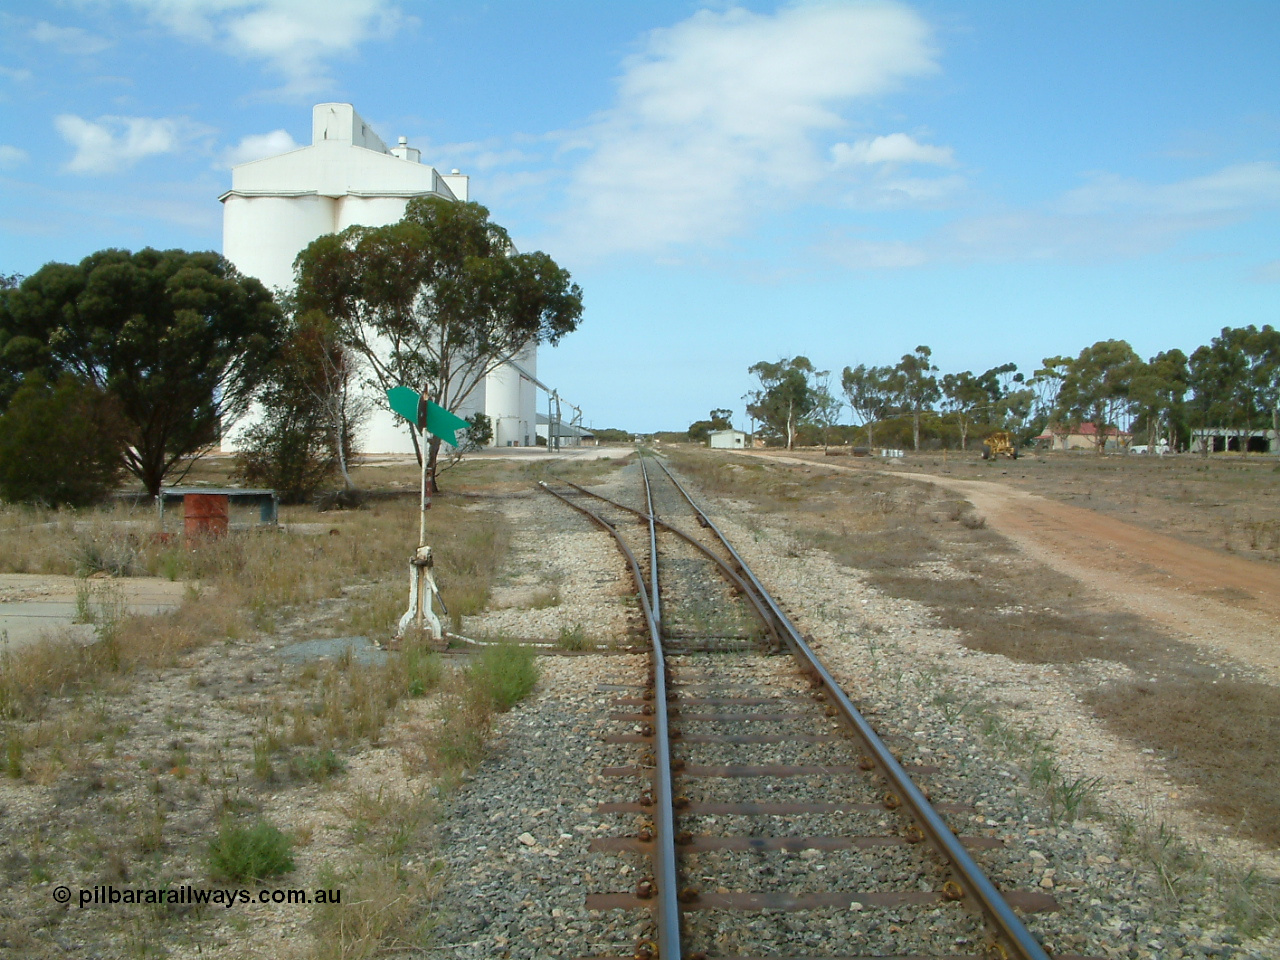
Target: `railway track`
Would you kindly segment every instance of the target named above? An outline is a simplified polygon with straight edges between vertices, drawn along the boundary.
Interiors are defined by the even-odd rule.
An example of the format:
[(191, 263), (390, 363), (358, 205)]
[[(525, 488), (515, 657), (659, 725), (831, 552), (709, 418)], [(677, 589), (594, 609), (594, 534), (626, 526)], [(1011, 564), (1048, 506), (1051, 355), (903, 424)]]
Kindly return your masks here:
[(636, 745), (640, 762), (607, 768), (604, 775), (636, 780), (636, 800), (604, 804), (599, 812), (633, 818), (634, 834), (595, 839), (591, 851), (605, 855), (638, 854), (651, 866), (630, 890), (588, 894), (589, 909), (649, 910), (653, 932), (636, 943), (636, 959), (758, 958), (1013, 958), (1043, 960), (1049, 956), (1015, 913), (1057, 909), (1053, 898), (1041, 892), (998, 891), (971, 853), (1001, 844), (991, 836), (956, 837), (944, 818), (973, 813), (968, 807), (929, 800), (930, 765), (904, 766), (849, 699), (786, 613), (664, 464), (647, 458), (640, 461), (643, 486), (628, 505), (562, 480), (542, 487), (613, 535), (634, 577), (650, 659), (648, 682), (618, 699), (612, 719), (620, 728), (606, 742)]

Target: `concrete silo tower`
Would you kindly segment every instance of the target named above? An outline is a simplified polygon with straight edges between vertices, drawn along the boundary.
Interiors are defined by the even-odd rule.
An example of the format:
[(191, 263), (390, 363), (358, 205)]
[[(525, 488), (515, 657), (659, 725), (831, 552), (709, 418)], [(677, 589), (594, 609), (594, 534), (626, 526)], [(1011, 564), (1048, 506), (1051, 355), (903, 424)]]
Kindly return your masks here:
[[(256, 277), (270, 288), (288, 290), (293, 284), (293, 260), (313, 239), (354, 225), (378, 227), (399, 221), (410, 198), (429, 195), (457, 201), (469, 200), (469, 179), (455, 171), (446, 175), (421, 162), (419, 150), (409, 147), (403, 136), (395, 148), (389, 148), (348, 103), (324, 103), (313, 107), (312, 145), (232, 167), (232, 188), (220, 197), (224, 209), (223, 254), (244, 274)], [(532, 378), (536, 376), (536, 346), (531, 346), (514, 363), (496, 370), (469, 396), (461, 417), (484, 411), (493, 422), (495, 446), (524, 445), (535, 442), (536, 398)], [(369, 453), (410, 453), (413, 449), (404, 422), (378, 407), (360, 439), (360, 450)]]

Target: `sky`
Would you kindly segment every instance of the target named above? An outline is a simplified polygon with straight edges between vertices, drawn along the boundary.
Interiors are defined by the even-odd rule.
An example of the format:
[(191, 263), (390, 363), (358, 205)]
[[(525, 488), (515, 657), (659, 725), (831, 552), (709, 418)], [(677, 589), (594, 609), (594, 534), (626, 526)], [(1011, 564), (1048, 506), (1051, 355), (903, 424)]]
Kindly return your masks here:
[(1073, 355), (1099, 339), (1127, 339), (1144, 358), (1176, 346), (1189, 353), (1228, 326), (1280, 324), (1280, 10), (1275, 0), (1146, 0), (703, 3), (674, 0), (434, 2), (407, 0), (7, 0), (0, 24), (0, 274), (30, 274), (49, 261), (76, 262), (102, 247), (221, 249), (221, 203), (232, 165), (309, 143), (312, 104), (349, 101), (389, 144), (405, 135), (427, 164), (471, 175), (471, 193), (525, 250), (546, 250), (584, 289), (581, 328), (539, 355), (538, 376), (583, 410), (585, 424), (634, 430), (680, 429), (724, 406), (745, 429), (751, 364), (804, 354), (837, 382), (844, 366), (891, 363), (923, 343), (943, 374), (1014, 362), (1029, 376), (1046, 356)]

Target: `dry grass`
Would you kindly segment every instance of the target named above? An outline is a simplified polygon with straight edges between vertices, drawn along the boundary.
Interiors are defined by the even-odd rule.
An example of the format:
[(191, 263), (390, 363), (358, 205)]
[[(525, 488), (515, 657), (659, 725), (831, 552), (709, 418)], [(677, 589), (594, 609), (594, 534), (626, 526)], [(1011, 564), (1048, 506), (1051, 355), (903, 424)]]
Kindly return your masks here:
[(533, 650), (515, 644), (493, 643), (474, 654), (465, 670), (455, 675), (444, 693), (438, 715), (439, 721), (426, 747), (433, 770), (452, 779), (474, 764), (482, 756), (485, 737), (495, 714), (508, 710), (532, 691), (540, 674)]
[[(528, 651), (496, 651), (500, 666), (452, 671), (436, 653), (412, 639), (382, 663), (363, 663), (351, 656), (290, 667), (272, 651), (284, 641), (351, 634), (387, 635), (407, 603), (407, 561), (417, 537), (416, 483), (399, 496), (394, 485), (371, 497), (366, 509), (320, 515), (307, 507), (282, 510), (283, 530), (243, 530), (195, 549), (156, 539), (151, 511), (112, 510), (62, 514), (0, 507), (0, 569), (67, 574), (99, 570), (191, 580), (192, 587), (178, 611), (154, 617), (129, 617), (109, 601), (113, 580), (86, 583), (82, 605), (98, 636), (91, 644), (58, 638), (0, 654), (0, 844), (8, 850), (0, 870), (14, 896), (0, 908), (0, 943), (34, 959), (61, 955), (58, 942), (27, 922), (48, 903), (39, 882), (173, 884), (204, 875), (210, 841), (223, 823), (274, 820), (296, 843), (292, 885), (315, 867), (309, 848), (322, 834), (294, 817), (326, 794), (343, 795), (371, 749), (398, 751), (408, 772), (422, 752), (417, 776), (431, 775), (422, 797), (376, 794), (351, 803), (353, 843), (325, 854), (343, 905), (320, 908), (313, 923), (319, 957), (374, 956), (422, 947), (430, 928), (430, 900), (440, 881), (429, 855), (434, 799), (482, 756), (493, 715), (530, 689)], [(504, 463), (477, 471), (481, 484), (465, 489), (466, 464), (453, 475), (453, 493), (437, 498), (427, 518), (438, 580), (451, 612), (481, 609), (507, 546), (501, 511), (485, 509), (486, 498), (509, 484), (527, 485), (524, 467)], [(71, 912), (58, 935), (112, 955), (161, 955), (207, 938), (207, 914)], [(235, 917), (233, 939), (258, 937), (261, 918)]]
[[(420, 951), (429, 939), (432, 926), (432, 915), (423, 908), (439, 894), (442, 878), (438, 865), (406, 867), (397, 857), (369, 857), (321, 876), (321, 888), (342, 891), (342, 903), (320, 905), (314, 914), (312, 926), (316, 941), (315, 960), (352, 960)], [(409, 810), (411, 823), (421, 819), (415, 810)], [(427, 843), (425, 832), (417, 840)]]
[(1173, 679), (1110, 685), (1093, 693), (1089, 698), (1097, 714), (1141, 743), (1149, 744), (1166, 758), (1172, 775), (1195, 782), (1205, 795), (1204, 808), (1241, 832), (1273, 845), (1280, 845), (1280, 797), (1274, 763), (1276, 744), (1280, 742), (1280, 688), (1263, 684), (1224, 680)]
[[(92, 521), (93, 541), (100, 551), (120, 555), (130, 549), (137, 568), (194, 583), (178, 611), (156, 616), (113, 616), (99, 631), (99, 640), (86, 646), (69, 639), (41, 641), (0, 659), (0, 717), (33, 717), (47, 698), (89, 688), (141, 668), (172, 665), (183, 652), (206, 643), (273, 629), (281, 612), (337, 596), (354, 580), (374, 581), (363, 601), (354, 605), (350, 624), (373, 636), (389, 636), (406, 603), (407, 558), (417, 531), (416, 503), (398, 499), (369, 509), (327, 518), (332, 525), (329, 535), (304, 535), (268, 528), (238, 532), (192, 549), (170, 543), (139, 542), (134, 529)], [(499, 515), (439, 501), (428, 514), (428, 531), (437, 559), (436, 572), (444, 597), (455, 617), (478, 611), (486, 605), (494, 573), (506, 548), (506, 530)], [(64, 569), (85, 535), (72, 520), (41, 528), (41, 554), (28, 552), (24, 561), (44, 569)], [(315, 521), (315, 513), (299, 510), (286, 513), (286, 522)]]
[(1092, 453), (1046, 453), (1025, 456), (1014, 462), (984, 463), (971, 454), (967, 457), (925, 455), (875, 464), (879, 469), (941, 472), (965, 479), (993, 479), (1039, 495), (1089, 508), (1125, 521), (1217, 549), (1226, 549), (1259, 559), (1280, 561), (1280, 500), (1274, 493), (1280, 486), (1280, 463), (1275, 456), (1216, 455), (1207, 459), (1196, 456), (1156, 457), (1111, 455), (1100, 457)]

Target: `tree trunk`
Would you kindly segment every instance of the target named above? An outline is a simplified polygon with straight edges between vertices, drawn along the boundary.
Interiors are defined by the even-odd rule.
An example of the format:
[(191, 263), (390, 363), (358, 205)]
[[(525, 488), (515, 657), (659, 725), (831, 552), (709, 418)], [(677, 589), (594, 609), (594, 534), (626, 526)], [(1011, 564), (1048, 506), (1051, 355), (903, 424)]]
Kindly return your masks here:
[(353, 482), (350, 475), (347, 454), (346, 445), (343, 439), (339, 438), (337, 445), (340, 473), (342, 477), (344, 486), (344, 491), (351, 491), (353, 488)]
[(428, 478), (427, 490), (428, 498), (428, 507), (430, 504), (430, 496), (439, 493), (439, 489), (437, 481), (437, 465), (440, 446), (442, 441), (439, 437), (432, 436), (428, 443), (429, 455), (427, 474)]
[(789, 451), (794, 449), (794, 419), (793, 417), (794, 403), (789, 401), (786, 423), (787, 439), (787, 448)]
[(921, 414), (918, 408), (913, 411), (913, 451), (918, 452), (919, 448), (920, 418)]
[(423, 452), (419, 443), (417, 430), (410, 426), (410, 436), (414, 451), (416, 463), (421, 467), (423, 460)]
[(154, 457), (148, 457), (144, 459), (139, 459), (138, 469), (133, 471), (138, 478), (143, 484), (149, 496), (153, 498), (158, 496), (161, 489), (164, 473), (162, 462), (156, 463)]

